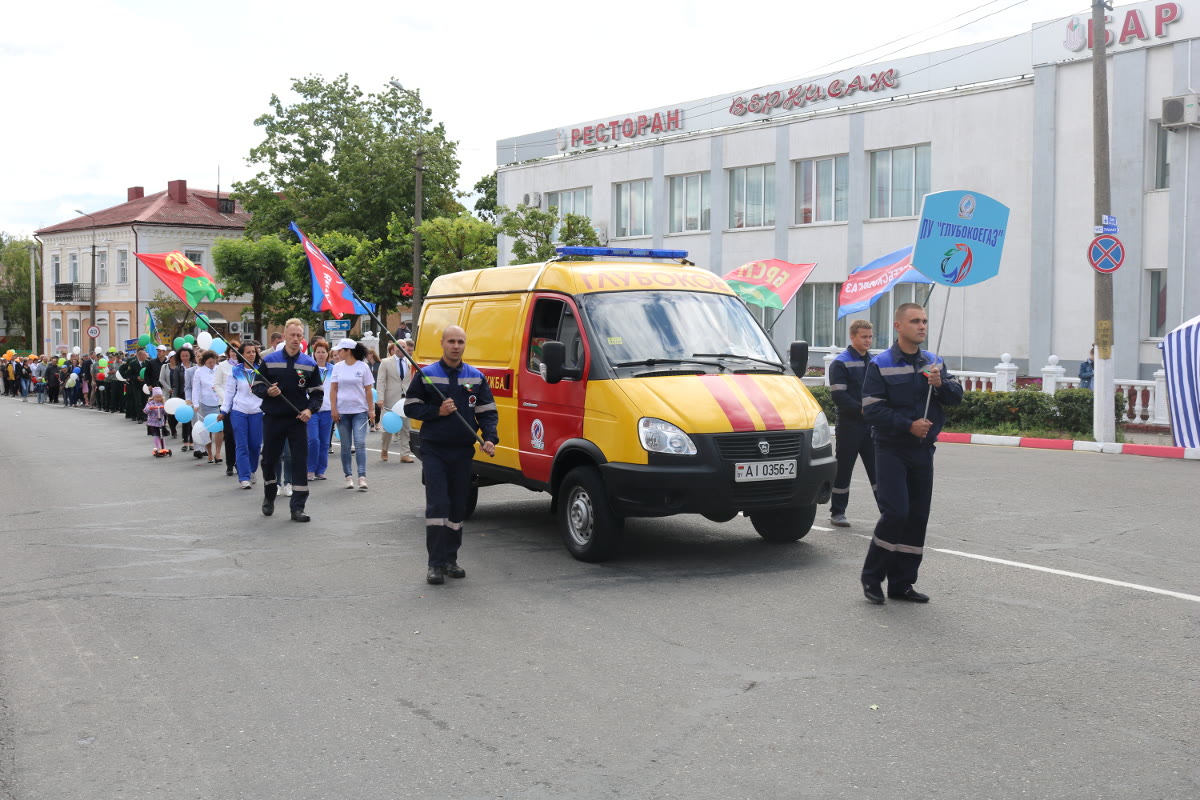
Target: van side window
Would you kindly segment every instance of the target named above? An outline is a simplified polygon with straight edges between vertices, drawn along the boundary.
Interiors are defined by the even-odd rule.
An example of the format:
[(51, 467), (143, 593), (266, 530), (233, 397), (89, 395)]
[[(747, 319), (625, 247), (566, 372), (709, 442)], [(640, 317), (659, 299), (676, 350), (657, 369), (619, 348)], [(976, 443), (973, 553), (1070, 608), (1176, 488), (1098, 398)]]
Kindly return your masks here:
[(582, 334), (575, 310), (563, 301), (547, 298), (538, 299), (534, 308), (526, 362), (529, 370), (535, 373), (540, 373), (542, 344), (547, 341), (560, 341), (565, 345), (566, 353), (565, 368), (569, 370), (581, 369), (584, 361), (584, 351)]

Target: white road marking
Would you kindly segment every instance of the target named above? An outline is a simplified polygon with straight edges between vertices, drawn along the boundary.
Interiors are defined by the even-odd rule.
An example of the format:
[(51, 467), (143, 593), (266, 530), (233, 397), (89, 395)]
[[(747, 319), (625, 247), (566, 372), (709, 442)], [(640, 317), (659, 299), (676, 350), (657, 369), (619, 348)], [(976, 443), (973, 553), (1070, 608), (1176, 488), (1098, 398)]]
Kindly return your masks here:
[(832, 530), (831, 528), (821, 527), (822, 526), (813, 525), (810, 529), (826, 532), (831, 532)]

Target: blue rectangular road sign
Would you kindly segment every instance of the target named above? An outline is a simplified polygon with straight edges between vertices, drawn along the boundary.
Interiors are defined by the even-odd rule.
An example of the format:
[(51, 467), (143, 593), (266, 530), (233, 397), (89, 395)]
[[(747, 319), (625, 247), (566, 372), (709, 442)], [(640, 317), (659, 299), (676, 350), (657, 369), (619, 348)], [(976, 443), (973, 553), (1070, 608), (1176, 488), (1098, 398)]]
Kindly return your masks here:
[(1103, 235), (1105, 234), (1114, 235), (1119, 233), (1119, 227), (1115, 224), (1106, 224), (1102, 226), (1094, 226), (1094, 233), (1097, 235)]
[(1114, 216), (1108, 215), (1102, 215), (1102, 226), (1117, 226), (1118, 224), (1117, 220)]
[(349, 331), (352, 325), (351, 320), (347, 319), (341, 320), (325, 320), (323, 324), (325, 332), (342, 331)]

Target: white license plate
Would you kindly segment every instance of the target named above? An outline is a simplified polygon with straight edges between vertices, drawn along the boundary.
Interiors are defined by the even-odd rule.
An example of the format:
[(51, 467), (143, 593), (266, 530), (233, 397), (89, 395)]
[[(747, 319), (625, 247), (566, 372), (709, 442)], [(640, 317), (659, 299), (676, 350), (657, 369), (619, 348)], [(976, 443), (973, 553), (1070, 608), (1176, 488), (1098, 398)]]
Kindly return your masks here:
[(796, 477), (797, 471), (797, 461), (794, 459), (778, 461), (758, 462), (745, 462), (735, 464), (735, 482), (746, 482), (791, 479)]

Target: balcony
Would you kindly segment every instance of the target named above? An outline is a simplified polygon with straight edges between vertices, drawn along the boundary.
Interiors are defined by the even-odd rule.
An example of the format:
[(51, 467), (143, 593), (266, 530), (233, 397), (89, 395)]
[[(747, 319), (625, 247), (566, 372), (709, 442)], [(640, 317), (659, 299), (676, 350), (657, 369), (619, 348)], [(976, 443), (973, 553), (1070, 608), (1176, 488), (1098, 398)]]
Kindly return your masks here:
[(55, 303), (90, 303), (92, 299), (92, 288), (90, 284), (76, 283), (55, 283), (54, 287)]

